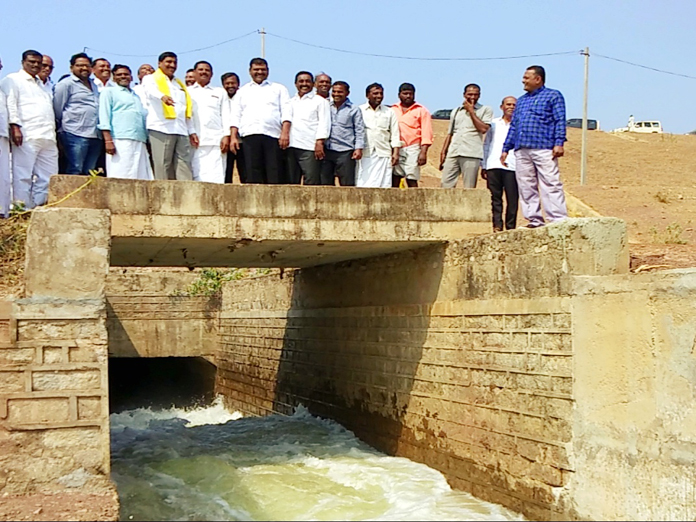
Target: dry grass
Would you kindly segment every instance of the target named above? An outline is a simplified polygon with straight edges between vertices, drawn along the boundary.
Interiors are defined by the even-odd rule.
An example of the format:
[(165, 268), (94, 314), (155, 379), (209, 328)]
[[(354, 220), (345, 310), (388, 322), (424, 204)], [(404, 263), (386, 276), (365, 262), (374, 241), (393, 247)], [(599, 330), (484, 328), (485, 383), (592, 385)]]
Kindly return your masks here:
[(29, 215), (15, 216), (8, 219), (0, 219), (0, 296), (20, 296), (23, 290), (23, 277), (26, 234), (29, 223)]

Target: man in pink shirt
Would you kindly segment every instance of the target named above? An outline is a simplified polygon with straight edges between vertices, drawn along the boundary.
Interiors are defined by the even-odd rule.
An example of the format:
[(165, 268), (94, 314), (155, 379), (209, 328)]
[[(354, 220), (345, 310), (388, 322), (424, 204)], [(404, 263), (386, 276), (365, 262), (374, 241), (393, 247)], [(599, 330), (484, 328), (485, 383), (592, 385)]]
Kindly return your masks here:
[(420, 176), (420, 167), (426, 164), (428, 149), (432, 145), (433, 137), (431, 114), (427, 109), (415, 101), (415, 87), (409, 83), (403, 83), (399, 88), (399, 95), (400, 103), (392, 106), (397, 116), (402, 144), (399, 154), (399, 163), (393, 168), (392, 187), (398, 187), (403, 177), (409, 187), (417, 187)]

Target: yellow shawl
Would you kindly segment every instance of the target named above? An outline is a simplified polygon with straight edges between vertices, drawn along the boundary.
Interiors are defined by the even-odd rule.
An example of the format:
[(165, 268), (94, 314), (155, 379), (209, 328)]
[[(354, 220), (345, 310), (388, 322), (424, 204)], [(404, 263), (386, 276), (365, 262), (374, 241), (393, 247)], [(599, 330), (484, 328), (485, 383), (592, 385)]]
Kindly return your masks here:
[[(158, 90), (164, 95), (171, 97), (171, 94), (167, 76), (158, 68), (153, 75)], [(185, 111), (186, 118), (192, 118), (192, 102), (189, 94), (183, 82), (177, 78), (173, 79), (179, 84), (185, 93), (186, 101), (186, 113)], [(163, 114), (166, 119), (176, 119), (176, 112), (173, 106), (167, 105), (163, 103)]]

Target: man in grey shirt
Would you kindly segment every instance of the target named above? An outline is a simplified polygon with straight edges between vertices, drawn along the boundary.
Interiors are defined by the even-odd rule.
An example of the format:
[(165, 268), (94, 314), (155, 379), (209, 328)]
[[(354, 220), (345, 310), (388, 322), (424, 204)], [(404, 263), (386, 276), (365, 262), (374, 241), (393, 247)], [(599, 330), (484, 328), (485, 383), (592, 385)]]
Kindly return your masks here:
[(90, 77), (92, 60), (84, 53), (79, 53), (72, 56), (70, 61), (72, 74), (57, 83), (54, 90), (53, 105), (56, 118), (56, 127), (64, 151), (66, 163), (65, 169), (67, 174), (88, 174), (90, 170), (96, 169), (102, 147), (101, 136), (97, 129), (99, 106), (99, 93), (97, 87)]
[(347, 82), (338, 81), (333, 84), (331, 92), (333, 100), (330, 104), (331, 126), (330, 137), (325, 143), (326, 152), (321, 171), (321, 185), (334, 185), (337, 176), (341, 186), (355, 186), (356, 168), (356, 161), (361, 159), (365, 143), (365, 126), (359, 106), (353, 105), (348, 96), (351, 90)]
[(440, 170), (443, 171), (441, 186), (445, 188), (455, 188), (460, 174), (462, 174), (465, 188), (475, 188), (481, 161), (483, 157), (483, 145), (484, 137), (490, 126), (493, 116), (492, 107), (480, 105), (478, 101), (480, 97), (480, 87), (476, 84), (468, 84), (464, 90), (464, 104), (451, 112), (448, 132), (441, 153)]

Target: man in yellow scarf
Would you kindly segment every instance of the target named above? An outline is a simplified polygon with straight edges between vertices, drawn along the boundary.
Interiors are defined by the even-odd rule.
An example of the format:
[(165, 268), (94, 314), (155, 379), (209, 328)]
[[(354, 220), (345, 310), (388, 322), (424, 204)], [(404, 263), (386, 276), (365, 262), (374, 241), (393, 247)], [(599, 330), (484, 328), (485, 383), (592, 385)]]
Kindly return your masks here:
[(142, 89), (147, 99), (147, 125), (154, 166), (154, 177), (158, 180), (192, 180), (192, 165), (193, 149), (198, 147), (199, 142), (193, 123), (193, 105), (186, 87), (182, 81), (175, 77), (178, 62), (176, 54), (172, 52), (164, 52), (158, 57), (158, 70), (142, 79)]

